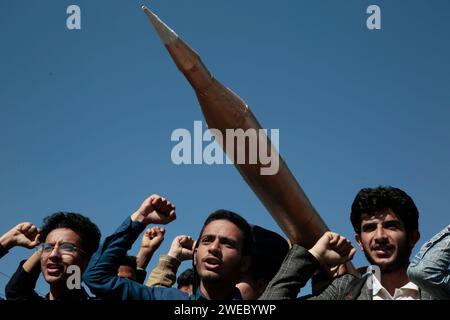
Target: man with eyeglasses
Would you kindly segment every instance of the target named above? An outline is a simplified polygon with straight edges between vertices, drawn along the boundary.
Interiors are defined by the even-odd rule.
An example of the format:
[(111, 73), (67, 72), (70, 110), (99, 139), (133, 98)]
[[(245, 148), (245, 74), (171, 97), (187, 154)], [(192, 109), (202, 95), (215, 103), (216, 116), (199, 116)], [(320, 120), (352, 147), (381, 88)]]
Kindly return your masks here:
[[(34, 254), (28, 260), (21, 262), (17, 270), (8, 283), (5, 290), (7, 299), (14, 300), (84, 300), (90, 298), (82, 287), (74, 287), (67, 284), (72, 273), (68, 270), (70, 266), (76, 266), (80, 272), (80, 276), (86, 267), (93, 253), (97, 250), (101, 235), (97, 226), (86, 217), (78, 213), (64, 212), (59, 212), (45, 218), (41, 229), (39, 238), (42, 243)], [(50, 288), (49, 293), (44, 297), (39, 296), (34, 289), (41, 271)]]

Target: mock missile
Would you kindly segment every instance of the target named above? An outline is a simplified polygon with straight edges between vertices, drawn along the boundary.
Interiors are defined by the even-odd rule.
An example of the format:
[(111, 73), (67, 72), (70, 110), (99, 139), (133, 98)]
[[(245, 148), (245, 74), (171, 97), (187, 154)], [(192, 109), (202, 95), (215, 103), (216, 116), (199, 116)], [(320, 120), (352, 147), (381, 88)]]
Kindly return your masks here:
[[(247, 143), (234, 145), (232, 150), (226, 147), (230, 141), (225, 138), (220, 146), (232, 161), (242, 176), (292, 242), (297, 243), (306, 248), (311, 248), (316, 242), (328, 229), (325, 223), (316, 211), (284, 161), (266, 135), (262, 134), (257, 137), (260, 148), (262, 145), (278, 163), (277, 172), (270, 174), (262, 174), (267, 165), (258, 160), (256, 163), (239, 163), (236, 159), (237, 154), (244, 148), (248, 160), (253, 151)], [(246, 103), (237, 95), (214, 78), (202, 62), (200, 56), (155, 14), (146, 7), (142, 7), (178, 68), (190, 83), (196, 94), (209, 129), (217, 129), (222, 133), (222, 137), (226, 137), (226, 129), (241, 129), (245, 131), (252, 129), (260, 133), (262, 128)]]

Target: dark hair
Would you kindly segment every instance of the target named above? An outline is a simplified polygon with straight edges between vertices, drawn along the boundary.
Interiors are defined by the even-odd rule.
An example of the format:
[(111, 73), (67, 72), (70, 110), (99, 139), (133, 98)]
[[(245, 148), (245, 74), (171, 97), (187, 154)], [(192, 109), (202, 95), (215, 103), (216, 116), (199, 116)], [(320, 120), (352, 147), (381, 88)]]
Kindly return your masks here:
[(277, 233), (266, 229), (256, 225), (252, 225), (252, 249), (251, 251), (252, 261), (249, 272), (254, 280), (263, 279), (268, 282), (274, 277), (280, 268), (289, 250), (289, 246), (287, 240)]
[(179, 289), (184, 286), (194, 285), (194, 272), (193, 268), (188, 268), (179, 275), (177, 279), (177, 288)]
[(383, 187), (382, 186), (375, 188), (365, 188), (360, 190), (353, 201), (350, 219), (356, 233), (361, 234), (361, 215), (365, 213), (370, 214), (383, 211), (389, 209), (393, 211), (404, 224), (407, 233), (418, 229), (418, 224), (419, 212), (411, 197), (400, 189), (389, 186)]
[(238, 227), (242, 231), (243, 235), (243, 240), (242, 255), (251, 255), (252, 235), (251, 228), (247, 221), (243, 217), (238, 214), (228, 210), (220, 209), (210, 214), (205, 221), (203, 226), (200, 232), (199, 238), (195, 246), (198, 247), (201, 237), (206, 226), (212, 222), (218, 220), (226, 220), (232, 223)]
[(128, 266), (135, 270), (137, 270), (137, 261), (135, 256), (126, 255), (121, 261), (120, 264), (120, 266)]
[(51, 231), (60, 228), (67, 228), (72, 230), (80, 236), (83, 250), (90, 257), (98, 248), (101, 236), (101, 234), (97, 226), (88, 218), (80, 214), (71, 212), (58, 212), (44, 218), (40, 234), (40, 241), (44, 242)]

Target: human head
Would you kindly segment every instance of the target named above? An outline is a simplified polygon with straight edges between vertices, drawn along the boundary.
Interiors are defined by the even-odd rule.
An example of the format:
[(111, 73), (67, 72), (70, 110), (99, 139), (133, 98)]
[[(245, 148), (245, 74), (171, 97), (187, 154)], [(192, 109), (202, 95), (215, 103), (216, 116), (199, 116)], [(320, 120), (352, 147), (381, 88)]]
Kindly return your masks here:
[(201, 289), (205, 290), (205, 287), (220, 287), (228, 289), (233, 289), (241, 276), (241, 274), (247, 270), (250, 263), (251, 245), (252, 241), (251, 228), (245, 219), (239, 215), (233, 212), (225, 210), (218, 210), (209, 215), (202, 228), (196, 246), (194, 253), (194, 265), (200, 281)]
[(248, 271), (243, 274), (237, 286), (241, 293), (242, 298), (245, 300), (256, 300), (264, 291), (268, 284), (277, 273), (289, 249), (288, 241), (275, 232), (271, 231), (256, 225), (251, 225), (252, 233), (251, 263)]
[(118, 275), (119, 277), (128, 278), (136, 281), (137, 275), (137, 264), (136, 257), (134, 256), (126, 255), (122, 260), (119, 267), (118, 271)]
[[(98, 249), (101, 234), (97, 226), (88, 218), (80, 214), (71, 212), (57, 212), (45, 218), (44, 219), (40, 234), (40, 241), (48, 248), (41, 253), (41, 268), (45, 281), (54, 287), (66, 288), (67, 279), (70, 274), (67, 273), (67, 268), (72, 265), (77, 265), (82, 273), (85, 269), (92, 255)], [(73, 250), (63, 250), (60, 245), (70, 243)]]
[(400, 189), (392, 187), (378, 187), (376, 188), (365, 188), (359, 191), (352, 205), (351, 216), (351, 221), (356, 233), (355, 238), (361, 248), (364, 252), (369, 262), (374, 265), (378, 265), (382, 271), (388, 272), (397, 270), (408, 264), (410, 255), (413, 247), (420, 237), (418, 226), (418, 218), (419, 214), (416, 206), (410, 196)]
[(179, 290), (188, 294), (188, 295), (192, 295), (193, 293), (194, 275), (194, 271), (192, 268), (188, 268), (178, 276), (177, 281), (177, 286), (178, 290)]

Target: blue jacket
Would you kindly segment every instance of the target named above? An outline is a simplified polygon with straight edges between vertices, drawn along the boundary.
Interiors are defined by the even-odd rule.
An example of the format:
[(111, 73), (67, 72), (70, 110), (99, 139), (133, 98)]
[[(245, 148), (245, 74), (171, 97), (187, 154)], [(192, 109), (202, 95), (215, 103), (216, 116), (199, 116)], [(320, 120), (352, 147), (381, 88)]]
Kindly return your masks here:
[(132, 222), (129, 216), (119, 227), (114, 234), (106, 238), (104, 242), (91, 259), (87, 269), (84, 273), (83, 281), (95, 295), (99, 298), (122, 300), (189, 300), (189, 296), (175, 288), (148, 287), (135, 281), (117, 276), (117, 271), (121, 262), (134, 242), (145, 228), (145, 226), (139, 222)]
[[(190, 296), (174, 288), (152, 287), (148, 287), (135, 281), (117, 276), (117, 271), (119, 267), (120, 263), (141, 233), (146, 227), (139, 222), (132, 222), (129, 216), (111, 236), (107, 237), (92, 258), (83, 276), (83, 281), (96, 296), (103, 299), (128, 300), (207, 300), (198, 288), (195, 294)], [(234, 300), (241, 300), (242, 298), (238, 289), (236, 288), (229, 299)]]

